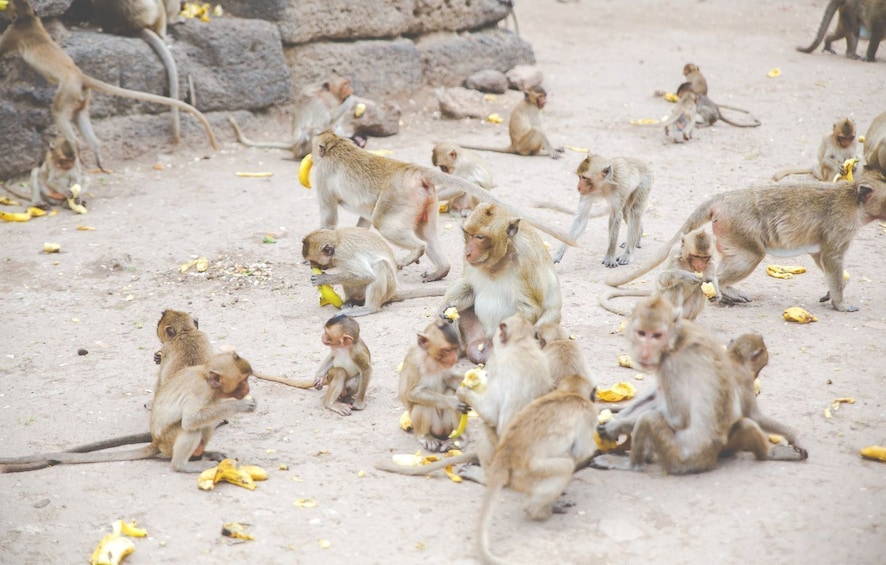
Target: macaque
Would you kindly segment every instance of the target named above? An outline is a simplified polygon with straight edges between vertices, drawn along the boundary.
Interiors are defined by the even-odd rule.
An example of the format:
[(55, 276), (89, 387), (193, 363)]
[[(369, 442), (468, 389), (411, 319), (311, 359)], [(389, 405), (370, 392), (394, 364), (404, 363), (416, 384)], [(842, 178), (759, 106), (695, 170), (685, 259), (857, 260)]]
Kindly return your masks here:
[[(166, 69), (169, 87), (169, 98), (177, 100), (179, 96), (178, 72), (173, 56), (165, 41), (168, 21), (180, 12), (179, 3), (160, 0), (92, 0), (96, 22), (107, 31), (117, 34), (128, 35), (137, 35), (155, 51)], [(176, 107), (171, 107), (171, 114), (174, 143), (178, 143), (181, 137), (179, 111)]]
[(562, 147), (553, 147), (542, 130), (540, 115), (546, 104), (547, 93), (543, 87), (536, 85), (524, 92), (524, 99), (516, 104), (510, 115), (509, 126), (510, 145), (505, 148), (496, 148), (472, 146), (461, 144), (463, 148), (514, 154), (526, 156), (539, 155), (559, 159), (564, 151)]
[(141, 448), (124, 451), (97, 453), (65, 452), (50, 453), (14, 458), (0, 458), (0, 473), (33, 470), (59, 464), (89, 463), (146, 459), (160, 455), (171, 459), (172, 470), (179, 472), (195, 473), (205, 471), (206, 465), (190, 461), (192, 457), (210, 456), (216, 459), (225, 458), (222, 454), (206, 452), (205, 448), (219, 423), (237, 413), (255, 411), (256, 401), (248, 396), (249, 392), (248, 378), (251, 374), (251, 365), (233, 351), (213, 355), (207, 364), (184, 368), (157, 391), (151, 414), (151, 444)]
[(685, 81), (689, 83), (692, 91), (698, 95), (702, 95), (707, 96), (708, 92), (707, 83), (698, 66), (693, 63), (688, 63), (684, 65), (683, 73), (685, 78)]
[[(810, 53), (824, 40), (823, 51), (834, 52), (831, 46), (832, 42), (843, 38), (847, 41), (846, 57), (852, 59), (859, 59), (856, 53), (857, 43), (863, 29), (869, 30), (870, 36), (868, 47), (866, 52), (865, 61), (874, 62), (876, 54), (886, 26), (886, 1), (880, 0), (832, 0), (826, 8), (816, 37), (811, 45), (807, 48), (797, 47), (797, 51)], [(838, 10), (839, 14), (837, 27), (834, 33), (825, 36), (833, 16)]]
[(680, 94), (679, 99), (675, 106), (670, 113), (658, 126), (663, 125), (665, 134), (673, 139), (674, 143), (682, 143), (691, 139), (693, 130), (697, 120), (697, 113), (698, 95), (690, 89), (686, 89)]
[[(330, 131), (325, 131), (314, 138), (311, 178), (319, 200), (322, 227), (331, 229), (337, 226), (339, 205), (359, 216), (358, 227), (374, 227), (390, 242), (409, 251), (408, 255), (397, 263), (400, 268), (416, 262), (426, 253), (434, 267), (433, 271), (426, 272), (421, 276), (428, 282), (444, 278), (449, 273), (450, 265), (439, 241), (436, 228), (438, 213), (437, 187), (443, 189), (451, 187), (508, 210), (518, 217), (525, 217), (509, 206), (491, 196), (490, 192), (455, 176), (433, 169), (405, 163), (367, 152)], [(573, 243), (569, 236), (538, 222), (531, 222), (540, 229), (567, 243)]]
[(52, 40), (27, 0), (12, 0), (8, 7), (12, 22), (0, 37), (0, 57), (10, 53), (19, 53), (25, 61), (50, 83), (59, 85), (50, 108), (55, 124), (61, 134), (72, 143), (77, 144), (72, 122), (76, 120), (79, 130), (95, 154), (99, 167), (103, 169), (97, 139), (93, 131), (88, 112), (90, 89), (108, 94), (176, 107), (192, 114), (202, 123), (213, 148), (217, 150), (218, 145), (211, 127), (205, 116), (192, 106), (181, 101), (157, 95), (117, 87), (84, 74), (67, 54)]
[(444, 305), (455, 307), (459, 314), (458, 325), (467, 358), (475, 363), (486, 362), (492, 346), (492, 338), (502, 322), (511, 315), (519, 313), (531, 324), (559, 323), (562, 303), (559, 280), (550, 256), (543, 242), (535, 230), (504, 209), (494, 205), (484, 203), (479, 205), (465, 221), (462, 227), (465, 241), (464, 264), (461, 279), (449, 287), (444, 298)]
[[(595, 199), (602, 198), (609, 204), (609, 241), (607, 250), (602, 262), (607, 267), (611, 268), (631, 263), (635, 246), (639, 249), (642, 236), (642, 215), (646, 208), (654, 176), (649, 166), (636, 158), (618, 157), (608, 159), (599, 155), (589, 154), (579, 165), (576, 172), (578, 179), (577, 190), (580, 196), (579, 203), (570, 232), (571, 238), (576, 239), (584, 232), (591, 214), (591, 208)], [(615, 255), (622, 218), (627, 223), (627, 238), (624, 246), (625, 252), (616, 259)], [(566, 251), (566, 246), (561, 246), (553, 257), (554, 263), (559, 263)], [(544, 203), (537, 206), (550, 207)]]
[(417, 342), (409, 348), (399, 373), (399, 398), (410, 415), (414, 433), (420, 445), (428, 451), (445, 452), (456, 446), (448, 436), (457, 428), (463, 413), (467, 412), (467, 407), (456, 397), (455, 392), (463, 378), (462, 374), (456, 372), (452, 369), (458, 359), (459, 337), (453, 324), (441, 319), (430, 324), (421, 332), (417, 334)]
[(551, 391), (553, 386), (546, 358), (534, 336), (533, 326), (521, 314), (515, 314), (502, 321), (495, 330), (493, 351), (486, 365), (487, 381), (484, 390), (468, 388), (462, 385), (455, 391), (458, 399), (475, 410), (483, 421), (482, 434), (478, 439), (477, 454), (481, 469), (464, 469), (460, 474), (464, 477), (477, 482), (483, 482), (482, 473), (492, 460), (500, 436), (521, 409), (537, 398)]
[(378, 233), (364, 228), (347, 227), (335, 229), (321, 229), (313, 231), (303, 239), (302, 255), (313, 266), (324, 270), (332, 269), (336, 272), (311, 275), (311, 283), (315, 286), (341, 284), (345, 295), (343, 311), (353, 318), (377, 312), (387, 303), (421, 297), (442, 296), (445, 290), (441, 287), (429, 287), (404, 291), (397, 289), (397, 264), (390, 246)]
[(366, 406), (365, 397), (372, 371), (370, 351), (360, 336), (360, 328), (358, 322), (345, 314), (339, 314), (327, 320), (321, 339), (323, 344), (330, 348), (330, 352), (315, 375), (314, 386), (320, 391), (326, 383), (327, 391), (324, 400), (324, 407), (343, 416), (349, 416), (353, 410), (363, 410)]
[[(723, 105), (719, 105), (705, 95), (696, 93), (696, 125), (703, 127), (713, 126), (718, 120), (733, 126), (744, 128), (761, 126), (761, 122), (746, 110), (732, 106)], [(725, 116), (721, 112), (721, 108), (737, 111), (751, 116), (752, 122), (748, 123), (742, 123), (733, 121)], [(685, 93), (693, 91), (689, 82), (685, 82), (680, 85), (676, 93), (678, 97), (682, 97)]]
[[(440, 168), (442, 172), (458, 176), (489, 191), (493, 186), (492, 174), (486, 161), (479, 153), (451, 143), (436, 143), (432, 152), (432, 161), (433, 165)], [(466, 218), (478, 203), (477, 198), (466, 193), (451, 191), (438, 191), (438, 199), (449, 199), (449, 210)]]
[(156, 333), (161, 343), (161, 347), (154, 355), (154, 361), (159, 367), (157, 381), (155, 387), (155, 392), (173, 376), (186, 367), (205, 364), (212, 358), (213, 354), (212, 346), (206, 333), (200, 330), (198, 320), (185, 312), (167, 309), (163, 311), (157, 325)]
[(68, 198), (74, 198), (75, 204), (83, 205), (83, 201), (71, 192), (71, 186), (80, 185), (81, 189), (85, 188), (85, 178), (83, 174), (76, 146), (62, 136), (57, 136), (47, 152), (43, 163), (31, 171), (31, 205), (46, 204), (60, 204), (66, 202)]
[(508, 487), (528, 495), (525, 509), (532, 520), (547, 520), (552, 514), (565, 512), (556, 502), (570, 481), (575, 470), (584, 466), (596, 451), (594, 433), (597, 422), (597, 411), (592, 399), (592, 390), (587, 380), (576, 374), (564, 378), (555, 390), (535, 400), (519, 411), (504, 431), (493, 458), (486, 471), (486, 488), (478, 526), (478, 548), (483, 561), (489, 563), (501, 562), (489, 550), (489, 529), (496, 502), (501, 490)]
[(874, 118), (865, 135), (863, 148), (865, 164), (865, 169), (872, 169), (886, 175), (886, 111)]
[[(709, 300), (715, 301), (719, 299), (719, 285), (716, 274), (717, 264), (713, 258), (714, 248), (713, 238), (703, 227), (682, 236), (679, 246), (675, 246), (671, 252), (663, 269), (656, 280), (655, 291), (665, 297), (669, 302), (682, 310), (682, 317), (694, 321), (703, 310), (708, 298), (702, 291), (702, 283), (709, 283), (713, 284), (714, 294)], [(639, 297), (650, 296), (651, 292), (647, 290), (616, 290), (599, 296), (599, 305), (609, 311), (622, 316), (628, 316), (629, 312), (617, 308), (611, 302), (612, 298), (634, 296)]]
[(810, 253), (817, 266), (823, 271), (828, 284), (828, 293), (819, 301), (828, 302), (838, 311), (857, 311), (857, 307), (844, 303), (843, 259), (848, 246), (861, 227), (875, 220), (886, 221), (886, 175), (866, 169), (853, 183), (837, 184), (812, 182), (787, 186), (773, 185), (729, 191), (713, 196), (698, 207), (652, 260), (632, 272), (611, 275), (605, 282), (611, 286), (620, 286), (648, 272), (663, 261), (681, 236), (711, 222), (720, 258), (717, 274), (721, 294), (720, 303), (731, 304), (750, 301), (750, 297), (731, 286), (749, 275), (768, 253), (780, 257), (787, 257)]
[(786, 176), (796, 174), (810, 174), (818, 180), (826, 182), (835, 182), (845, 161), (857, 157), (856, 128), (854, 121), (847, 117), (835, 122), (831, 133), (823, 137), (819, 145), (816, 165), (810, 168), (797, 168), (780, 170), (773, 175), (772, 179), (778, 181)]
[(536, 327), (535, 336), (545, 355), (552, 382), (556, 388), (565, 377), (576, 376), (586, 380), (592, 392), (596, 386), (585, 356), (576, 339), (568, 335), (560, 323), (547, 323)]

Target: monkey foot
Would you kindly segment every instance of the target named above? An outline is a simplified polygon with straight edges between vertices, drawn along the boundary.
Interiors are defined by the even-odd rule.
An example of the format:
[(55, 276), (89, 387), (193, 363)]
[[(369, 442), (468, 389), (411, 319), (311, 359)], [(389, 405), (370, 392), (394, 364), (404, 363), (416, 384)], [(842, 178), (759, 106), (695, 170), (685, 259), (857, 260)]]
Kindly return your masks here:
[(629, 458), (624, 456), (611, 455), (607, 454), (602, 454), (595, 457), (589, 462), (588, 466), (594, 468), (604, 470), (632, 470)]
[(484, 469), (479, 465), (467, 464), (460, 467), (457, 472), (459, 476), (466, 480), (472, 481), (482, 485), (486, 484)]
[(566, 514), (568, 508), (574, 507), (576, 504), (574, 501), (567, 499), (560, 498), (554, 502), (552, 506), (552, 512), (555, 514)]
[(796, 445), (774, 445), (770, 451), (769, 456), (769, 460), (792, 461), (803, 461), (808, 458), (808, 454), (807, 450)]
[(721, 296), (719, 302), (724, 305), (732, 305), (740, 303), (748, 303), (752, 301), (751, 298), (739, 290), (732, 287), (721, 288)]
[(427, 272), (421, 274), (422, 282), (431, 282), (443, 279), (448, 275), (450, 269), (448, 267), (444, 269), (440, 269), (436, 271), (432, 272)]

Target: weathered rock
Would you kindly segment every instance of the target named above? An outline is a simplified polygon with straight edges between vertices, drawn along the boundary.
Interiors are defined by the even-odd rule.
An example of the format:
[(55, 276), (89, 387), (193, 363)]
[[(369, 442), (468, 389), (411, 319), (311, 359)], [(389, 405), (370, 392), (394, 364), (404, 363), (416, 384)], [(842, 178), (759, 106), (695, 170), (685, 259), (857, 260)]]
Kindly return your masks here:
[(467, 117), (480, 118), (485, 117), (488, 113), (484, 106), (484, 99), (481, 93), (475, 90), (471, 90), (461, 87), (453, 87), (449, 88), (439, 88), (435, 90), (440, 107), (441, 112), (444, 117), (452, 119), (459, 119)]
[(378, 103), (371, 99), (354, 96), (356, 103), (361, 103), (365, 105), (365, 110), (359, 118), (355, 117), (349, 121), (354, 134), (373, 137), (384, 137), (396, 134), (399, 130), (401, 111), (398, 105), (391, 102)]
[(530, 44), (508, 31), (492, 28), (481, 31), (461, 34), (449, 33), (437, 33), (421, 37), (416, 43), (416, 47), (420, 50), (425, 82), (432, 85), (449, 86), (461, 85), (466, 77), (478, 71), (488, 69), (498, 70), (503, 72), (517, 65), (536, 62)]
[(543, 80), (543, 74), (537, 67), (530, 65), (518, 65), (511, 69), (506, 74), (510, 88), (521, 91), (525, 91), (534, 86), (542, 84)]
[(39, 17), (43, 18), (60, 16), (66, 12), (73, 2), (73, 0), (31, 0), (30, 2), (36, 13)]
[(483, 92), (501, 94), (507, 91), (509, 85), (508, 80), (504, 73), (493, 69), (486, 69), (475, 73), (469, 76), (465, 82), (465, 87)]

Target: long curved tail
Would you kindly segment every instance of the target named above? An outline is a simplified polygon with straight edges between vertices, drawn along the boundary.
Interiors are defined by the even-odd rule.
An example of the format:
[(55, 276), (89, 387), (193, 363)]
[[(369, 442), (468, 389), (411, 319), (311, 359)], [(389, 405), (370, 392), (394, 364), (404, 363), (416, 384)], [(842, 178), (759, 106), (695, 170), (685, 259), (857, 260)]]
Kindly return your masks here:
[(32, 455), (15, 458), (0, 458), (0, 474), (36, 470), (59, 464), (78, 464), (137, 460), (146, 459), (156, 456), (160, 450), (152, 444), (141, 448), (126, 451), (83, 453), (62, 452)]
[(772, 180), (779, 181), (783, 178), (790, 175), (801, 174), (806, 174), (813, 175), (813, 172), (811, 168), (807, 167), (808, 168), (794, 168), (784, 169), (780, 170), (773, 174)]
[(755, 127), (759, 127), (761, 123), (758, 119), (747, 111), (742, 111), (749, 116), (752, 121), (747, 123), (736, 122), (720, 114), (720, 120), (734, 127), (747, 128)]
[(375, 468), (383, 471), (412, 476), (425, 476), (444, 469), (448, 466), (476, 462), (478, 459), (476, 452), (471, 452), (451, 457), (444, 457), (437, 461), (424, 465), (416, 466), (400, 465), (393, 463), (390, 459), (377, 462), (374, 465)]
[(651, 295), (651, 291), (647, 290), (614, 290), (607, 293), (599, 295), (598, 300), (598, 304), (603, 308), (608, 311), (621, 316), (630, 316), (630, 311), (626, 310), (620, 309), (612, 304), (611, 300), (615, 298), (628, 297), (646, 297)]
[(830, 23), (837, 9), (838, 0), (831, 0), (831, 1), (826, 8), (816, 38), (810, 46), (806, 48), (800, 47), (796, 47), (797, 52), (810, 53), (817, 48), (822, 41), (830, 25)]
[(298, 381), (277, 376), (252, 373), (252, 376), (265, 381), (273, 382), (302, 389), (310, 389), (315, 388), (315, 384), (314, 380), (310, 380)]
[(66, 450), (67, 452), (76, 453), (84, 453), (102, 450), (120, 446), (141, 443), (150, 443), (153, 439), (149, 431), (141, 433), (132, 434), (81, 445)]
[(461, 144), (459, 143), (458, 145), (463, 148), (467, 149), (485, 151), (501, 153), (512, 154), (516, 154), (516, 152), (513, 148), (509, 146), (504, 148), (496, 148), (480, 146), (474, 146)]
[[(169, 97), (178, 101), (179, 93), (179, 86), (177, 68), (176, 64), (168, 47), (161, 37), (151, 29), (147, 28), (143, 28), (140, 32), (140, 36), (157, 54), (166, 68), (169, 87)], [(180, 126), (180, 117), (178, 108), (172, 107), (171, 112), (172, 126), (174, 142), (179, 143), (181, 137)]]
[(507, 470), (496, 470), (494, 462), (488, 471), (487, 478), (487, 484), (482, 503), (478, 526), (478, 552), (483, 563), (502, 564), (507, 563), (491, 553), (489, 539), (489, 532), (497, 500), (499, 495), (507, 480)]
[(261, 142), (253, 141), (246, 137), (233, 117), (229, 115), (228, 120), (231, 124), (234, 130), (238, 140), (241, 144), (252, 147), (265, 148), (271, 148), (293, 150), (294, 146), (294, 142), (275, 142), (271, 141)]

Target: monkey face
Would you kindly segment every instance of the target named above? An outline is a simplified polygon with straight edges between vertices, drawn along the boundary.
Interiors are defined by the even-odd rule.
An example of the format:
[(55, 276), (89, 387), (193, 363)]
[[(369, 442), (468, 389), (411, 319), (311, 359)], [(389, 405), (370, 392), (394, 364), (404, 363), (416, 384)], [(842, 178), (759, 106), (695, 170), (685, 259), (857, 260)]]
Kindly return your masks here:
[(849, 147), (855, 140), (855, 136), (847, 136), (837, 135), (837, 141), (840, 147), (845, 149)]
[(687, 261), (692, 269), (696, 272), (704, 272), (707, 267), (709, 262), (711, 258), (710, 256), (704, 256), (689, 254), (687, 258)]

